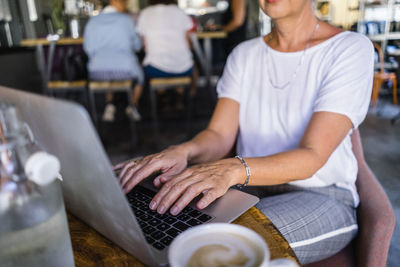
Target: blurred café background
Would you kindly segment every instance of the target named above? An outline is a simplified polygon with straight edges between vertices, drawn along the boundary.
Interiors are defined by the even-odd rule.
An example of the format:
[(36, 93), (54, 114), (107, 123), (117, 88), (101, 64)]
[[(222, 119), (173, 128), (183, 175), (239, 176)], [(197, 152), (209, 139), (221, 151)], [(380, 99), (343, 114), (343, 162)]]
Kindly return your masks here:
[[(124, 112), (128, 100), (126, 85), (108, 83), (92, 84), (88, 77), (87, 64), (88, 59), (83, 49), (83, 35), (86, 24), (90, 18), (99, 14), (104, 6), (102, 0), (0, 0), (0, 85), (76, 102), (84, 106), (92, 118), (99, 135), (113, 163), (148, 154), (186, 140), (205, 127), (211, 115), (217, 98), (215, 88), (224, 66), (227, 55), (224, 53), (223, 43), (228, 34), (221, 29), (210, 29), (206, 26), (212, 24), (221, 25), (226, 11), (229, 7), (229, 1), (221, 0), (178, 0), (178, 6), (196, 22), (190, 38), (195, 65), (198, 73), (195, 94), (185, 90), (183, 94), (178, 88), (188, 88), (190, 81), (184, 79), (150, 81), (146, 83), (138, 108), (141, 116), (140, 120), (129, 119)], [(357, 31), (368, 36), (376, 45), (376, 60), (374, 84), (371, 105), (367, 118), (360, 128), (367, 160), (388, 194), (396, 213), (397, 221), (400, 221), (400, 121), (400, 110), (398, 106), (398, 85), (400, 53), (400, 0), (314, 0), (315, 14), (322, 20), (327, 21), (346, 30)], [(248, 0), (246, 6), (246, 40), (269, 33), (271, 27), (270, 20), (260, 11), (257, 0)], [(106, 104), (104, 94), (110, 90), (115, 93), (116, 117), (113, 122), (103, 121), (101, 115)], [(400, 234), (397, 226), (390, 251), (388, 266), (398, 266), (400, 251)], [(127, 11), (136, 23), (140, 12), (150, 4), (145, 0), (129, 0)], [(144, 59), (144, 50), (137, 52), (139, 60)]]

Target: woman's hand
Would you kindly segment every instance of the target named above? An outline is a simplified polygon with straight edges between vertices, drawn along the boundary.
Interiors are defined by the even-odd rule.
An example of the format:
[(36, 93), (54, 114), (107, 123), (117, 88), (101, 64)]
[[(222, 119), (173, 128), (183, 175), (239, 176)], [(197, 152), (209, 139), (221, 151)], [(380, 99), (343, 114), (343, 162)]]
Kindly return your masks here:
[(239, 183), (243, 183), (246, 176), (245, 169), (238, 159), (232, 158), (205, 164), (201, 164), (193, 166), (176, 175), (162, 186), (160, 190), (154, 197), (150, 204), (150, 208), (157, 211), (158, 213), (163, 214), (172, 206), (170, 213), (175, 216), (196, 197), (202, 193), (204, 194), (197, 204), (198, 209), (203, 209), (215, 200), (225, 194), (230, 187)]
[(206, 24), (204, 27), (206, 31), (216, 31), (223, 30), (223, 26), (222, 25), (214, 24), (208, 23), (210, 24)]
[(159, 172), (162, 173), (156, 177), (153, 182), (156, 187), (158, 187), (172, 178), (175, 175), (179, 173), (186, 168), (188, 159), (188, 152), (182, 144), (181, 146), (173, 146), (159, 153), (147, 156), (138, 161), (131, 161), (123, 163), (114, 166), (114, 170), (122, 169), (118, 178), (124, 193), (128, 193), (133, 187), (152, 174)]

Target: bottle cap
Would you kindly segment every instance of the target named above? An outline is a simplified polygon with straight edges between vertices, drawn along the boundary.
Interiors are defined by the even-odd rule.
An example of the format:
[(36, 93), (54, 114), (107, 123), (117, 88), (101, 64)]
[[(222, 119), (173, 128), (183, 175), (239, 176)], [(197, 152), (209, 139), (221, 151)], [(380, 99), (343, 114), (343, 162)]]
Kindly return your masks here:
[(30, 180), (41, 186), (44, 186), (54, 181), (59, 175), (60, 167), (60, 163), (58, 159), (54, 156), (45, 152), (41, 151), (35, 153), (30, 156), (25, 165), (25, 173)]

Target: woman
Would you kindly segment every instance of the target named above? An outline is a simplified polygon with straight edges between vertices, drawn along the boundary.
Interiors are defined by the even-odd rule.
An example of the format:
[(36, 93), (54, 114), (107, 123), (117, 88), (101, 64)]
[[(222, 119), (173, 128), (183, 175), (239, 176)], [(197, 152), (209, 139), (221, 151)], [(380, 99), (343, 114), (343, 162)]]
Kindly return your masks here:
[[(196, 91), (197, 77), (197, 72), (194, 68), (194, 64), (190, 47), (188, 35), (194, 25), (192, 19), (181, 10), (176, 4), (176, 0), (149, 0), (150, 6), (141, 11), (138, 22), (138, 30), (142, 38), (145, 49), (145, 57), (143, 62), (146, 79), (175, 77), (192, 76), (192, 81), (190, 91), (190, 95), (195, 95)], [(176, 89), (179, 98), (176, 102), (178, 108), (182, 107), (183, 95), (184, 91), (182, 87)]]
[(240, 43), (246, 40), (247, 22), (247, 0), (229, 0), (229, 5), (227, 10), (223, 14), (222, 19), (223, 25), (215, 25), (213, 24), (205, 26), (210, 30), (215, 30), (219, 29), (227, 32), (227, 36), (224, 40), (224, 49), (226, 54), (225, 57), (230, 54), (233, 49)]
[[(142, 90), (142, 86), (144, 79), (143, 72), (137, 58), (135, 53), (141, 49), (141, 41), (139, 36), (136, 31), (134, 23), (131, 17), (125, 13), (127, 5), (127, 0), (104, 0), (106, 6), (99, 15), (91, 18), (86, 26), (84, 34), (84, 48), (89, 57), (88, 69), (91, 80), (109, 81), (135, 79), (136, 83), (130, 101), (131, 104), (126, 108), (126, 112), (129, 117), (135, 120), (140, 120), (141, 117), (136, 108), (138, 105)], [(114, 121), (115, 107), (112, 103), (113, 99), (113, 93), (108, 93), (106, 97), (107, 104), (103, 116), (103, 120), (108, 121)]]
[[(202, 210), (234, 185), (255, 186), (261, 199), (257, 206), (274, 224), (286, 238), (302, 264), (313, 262), (331, 256), (346, 246), (357, 233), (356, 207), (359, 201), (355, 185), (357, 165), (351, 146), (350, 134), (364, 119), (367, 111), (371, 92), (373, 72), (373, 46), (367, 38), (357, 33), (345, 32), (317, 19), (313, 14), (312, 0), (258, 0), (262, 9), (272, 20), (274, 27), (269, 35), (241, 43), (229, 57), (222, 77), (217, 87), (219, 99), (209, 126), (190, 141), (145, 158), (137, 163), (132, 162), (115, 166), (123, 169), (120, 176), (121, 185), (126, 193), (150, 173), (161, 172), (153, 181), (156, 186), (163, 186), (150, 203), (150, 208), (161, 213), (168, 211), (177, 215), (195, 196), (203, 194), (196, 206)], [(236, 152), (244, 158), (225, 158), (236, 142)]]
[(175, 0), (149, 0), (150, 6), (141, 11), (138, 21), (138, 30), (143, 40), (146, 54), (143, 62), (145, 74), (147, 78), (160, 77), (168, 77), (187, 76), (192, 74), (193, 61), (188, 40), (188, 31), (193, 28), (193, 23), (190, 17), (185, 14), (176, 4)]

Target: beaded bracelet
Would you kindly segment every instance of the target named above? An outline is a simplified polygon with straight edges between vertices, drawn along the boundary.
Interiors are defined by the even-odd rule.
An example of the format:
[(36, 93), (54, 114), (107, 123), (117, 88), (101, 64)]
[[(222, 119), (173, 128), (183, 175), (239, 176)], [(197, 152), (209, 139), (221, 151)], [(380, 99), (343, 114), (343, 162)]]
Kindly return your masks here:
[(237, 155), (237, 156), (234, 157), (238, 159), (239, 159), (244, 166), (246, 170), (246, 173), (247, 177), (244, 183), (243, 184), (239, 184), (236, 186), (240, 189), (241, 189), (247, 186), (249, 182), (250, 176), (251, 174), (250, 169), (246, 162), (241, 156)]

